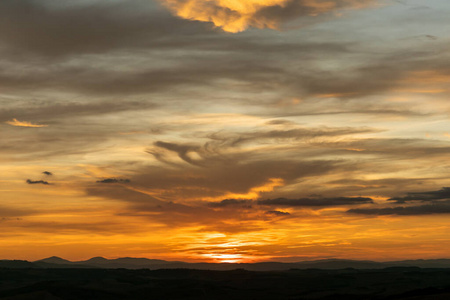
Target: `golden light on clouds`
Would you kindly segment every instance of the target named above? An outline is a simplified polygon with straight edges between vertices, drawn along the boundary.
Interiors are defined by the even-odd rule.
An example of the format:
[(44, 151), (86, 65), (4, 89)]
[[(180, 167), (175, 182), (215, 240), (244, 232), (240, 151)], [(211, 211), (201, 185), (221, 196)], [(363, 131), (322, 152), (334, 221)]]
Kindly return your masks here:
[(314, 0), (159, 0), (178, 16), (185, 19), (206, 22), (211, 22), (225, 31), (234, 33), (243, 31), (250, 27), (277, 29), (285, 18), (294, 18), (297, 16), (315, 16), (333, 11), (340, 8), (350, 7), (353, 8), (360, 8), (373, 1), (369, 0), (332, 0), (328, 1)]
[(22, 127), (26, 127), (37, 128), (46, 127), (49, 125), (44, 125), (34, 124), (30, 122), (24, 121), (20, 121), (14, 118), (10, 121), (6, 121), (5, 123), (13, 126)]
[(274, 29), (277, 25), (276, 21), (264, 20), (258, 20), (254, 15), (263, 8), (271, 6), (282, 6), (290, 0), (250, 0), (246, 1), (236, 0), (190, 0), (186, 1), (174, 0), (163, 0), (163, 3), (173, 11), (181, 18), (205, 22), (211, 22), (216, 26), (221, 28), (225, 31), (232, 32), (239, 32), (244, 30), (251, 26), (255, 26), (261, 28), (265, 27)]
[(228, 198), (237, 199), (255, 199), (259, 198), (262, 193), (269, 192), (273, 191), (276, 187), (279, 187), (284, 185), (284, 180), (281, 178), (270, 178), (267, 183), (264, 184), (260, 186), (253, 187), (246, 193), (229, 193), (213, 198), (208, 197), (204, 200), (219, 200)]

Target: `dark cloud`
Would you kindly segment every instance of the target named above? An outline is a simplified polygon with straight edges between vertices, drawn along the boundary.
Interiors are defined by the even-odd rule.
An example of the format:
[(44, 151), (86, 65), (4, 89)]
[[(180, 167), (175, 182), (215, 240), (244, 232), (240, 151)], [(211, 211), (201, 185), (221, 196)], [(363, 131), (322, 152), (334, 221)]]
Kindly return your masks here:
[(45, 171), (41, 173), (44, 174), (48, 176), (52, 176), (53, 174), (53, 173), (48, 171)]
[(167, 203), (166, 201), (162, 201), (152, 196), (142, 192), (136, 190), (130, 189), (129, 185), (125, 185), (105, 184), (106, 185), (90, 184), (86, 189), (86, 193), (91, 196), (99, 197), (126, 202), (132, 205), (146, 205), (149, 210), (153, 210), (158, 209)]
[(183, 203), (175, 202), (163, 199), (165, 193), (158, 193), (158, 199), (144, 192), (129, 186), (113, 185), (106, 185), (101, 188), (97, 185), (86, 188), (88, 195), (120, 201), (128, 205), (116, 214), (119, 216), (132, 216), (146, 219), (163, 224), (172, 228), (174, 227), (190, 225), (203, 226), (205, 231), (214, 231), (237, 232), (257, 230), (254, 228), (246, 228), (241, 226), (237, 226), (235, 222), (230, 221), (242, 222), (248, 220), (258, 219), (257, 213), (255, 216), (244, 213), (237, 209), (224, 210), (211, 208), (203, 202), (187, 202)]
[(68, 155), (81, 155), (91, 151), (101, 143), (109, 138), (113, 135), (117, 135), (117, 129), (109, 127), (104, 127), (95, 131), (89, 124), (83, 124), (77, 123), (77, 126), (67, 125), (51, 126), (47, 127), (45, 131), (41, 131), (34, 133), (19, 132), (12, 130), (7, 133), (10, 143), (5, 140), (0, 140), (0, 151), (2, 151), (4, 157), (8, 157), (9, 160), (18, 160), (23, 161), (37, 159), (46, 159), (61, 156), (68, 157)]
[(155, 6), (141, 1), (109, 2), (73, 5), (67, 4), (56, 5), (50, 1), (20, 0), (1, 0), (0, 5), (0, 38), (2, 42), (16, 51), (26, 52), (51, 57), (55, 57), (73, 54), (88, 53), (101, 53), (112, 49), (133, 48), (152, 45), (158, 38), (163, 39), (168, 33), (183, 36), (199, 31), (205, 27), (195, 22), (186, 21), (170, 16), (168, 12), (154, 10)]
[(266, 213), (267, 215), (282, 216), (287, 216), (291, 214), (289, 212), (279, 211), (267, 211)]
[(280, 198), (274, 199), (258, 200), (257, 204), (261, 205), (276, 206), (299, 207), (306, 206), (304, 207), (327, 206), (354, 205), (361, 204), (373, 203), (373, 199), (366, 197), (337, 197), (335, 198), (308, 198), (292, 199)]
[(220, 156), (216, 159), (212, 157), (207, 161), (202, 161), (203, 167), (182, 164), (163, 167), (142, 168), (131, 179), (134, 185), (148, 189), (157, 189), (162, 197), (173, 200), (182, 199), (196, 199), (206, 197), (219, 197), (231, 193), (246, 193), (252, 188), (270, 183), (272, 178), (280, 178), (287, 184), (303, 178), (322, 175), (337, 169), (344, 168), (341, 161), (301, 161), (285, 159), (260, 159), (255, 161), (237, 160), (221, 160)]
[(303, 17), (309, 17), (313, 16), (316, 17), (321, 14), (328, 13), (333, 13), (342, 8), (368, 6), (366, 5), (374, 4), (375, 0), (357, 0), (353, 1), (339, 0), (334, 0), (329, 2), (330, 6), (324, 5), (319, 5), (315, 1), (307, 0), (290, 0), (282, 5), (265, 6), (255, 14), (255, 25), (256, 25), (264, 20), (269, 24), (275, 22), (281, 24), (291, 20)]
[[(414, 178), (408, 177), (391, 177), (380, 179), (365, 180), (356, 175), (357, 176), (348, 176), (347, 178), (336, 180), (332, 180), (326, 183), (333, 186), (333, 193), (341, 195), (346, 194), (359, 195), (357, 194), (375, 195), (388, 198), (394, 194), (399, 192), (404, 193), (420, 186), (424, 188), (435, 185), (435, 178), (419, 177)], [(362, 169), (367, 169), (363, 167)]]
[(318, 128), (298, 128), (282, 130), (260, 131), (233, 134), (220, 132), (211, 134), (208, 137), (213, 140), (220, 143), (223, 147), (224, 145), (235, 146), (245, 143), (254, 141), (275, 140), (284, 140), (288, 139), (293, 140), (300, 140), (311, 139), (321, 137), (332, 137), (368, 133), (380, 132), (377, 129), (365, 127), (360, 128), (350, 127), (320, 127)]
[(27, 178), (26, 183), (31, 184), (38, 184), (49, 185), (50, 183), (46, 181), (42, 180), (36, 181), (28, 179)]
[(243, 206), (247, 208), (251, 208), (252, 206), (250, 205), (254, 202), (250, 200), (238, 199), (226, 199), (219, 202), (212, 202), (208, 203), (208, 206), (215, 208), (221, 208), (233, 206)]
[[(209, 141), (202, 145), (198, 144), (185, 144), (160, 141), (155, 142), (153, 148), (148, 150), (148, 153), (152, 154), (159, 160), (166, 162), (164, 159), (164, 153), (160, 152), (161, 148), (167, 150), (174, 152), (184, 161), (190, 164), (200, 166), (204, 166), (214, 160), (222, 160), (227, 158), (219, 154), (227, 149), (239, 146), (246, 143), (254, 142), (258, 142), (262, 143), (268, 140), (280, 141), (284, 140), (299, 141), (309, 140), (322, 137), (333, 137), (357, 134), (379, 132), (380, 130), (364, 127), (359, 128), (345, 127), (330, 127), (308, 128), (304, 128), (298, 128), (282, 130), (259, 131), (249, 132), (217, 132), (206, 135)], [(192, 158), (193, 154), (196, 154), (197, 158)]]
[(95, 181), (98, 183), (130, 183), (130, 180), (128, 179), (124, 179), (110, 178), (106, 178), (106, 179)]
[(16, 208), (9, 206), (0, 206), (0, 221), (7, 221), (12, 219), (13, 220), (21, 217), (35, 214), (36, 212), (35, 210), (31, 209)]
[(445, 200), (450, 199), (450, 187), (444, 187), (440, 190), (436, 191), (419, 192), (415, 192), (407, 193), (407, 196), (401, 197), (393, 197), (388, 200), (395, 201), (397, 202), (395, 203), (405, 203), (411, 201), (432, 201)]
[(273, 206), (296, 207), (325, 207), (329, 206), (352, 205), (365, 204), (374, 202), (371, 198), (363, 197), (346, 197), (324, 198), (319, 197), (315, 198), (311, 198), (291, 199), (283, 198), (258, 200), (230, 199), (226, 199), (219, 202), (211, 202), (207, 205), (214, 208), (237, 207), (252, 208), (252, 204), (256, 204), (266, 206)]
[[(99, 117), (106, 114), (147, 109), (153, 109), (158, 106), (150, 101), (131, 101), (129, 100), (117, 101), (117, 99), (108, 101), (103, 100), (99, 101), (63, 101), (59, 102), (55, 100), (41, 100), (19, 101), (17, 106), (4, 104), (0, 109), (0, 122), (4, 122), (11, 118), (11, 116), (15, 116), (19, 119), (24, 119), (34, 121), (42, 119), (49, 120), (52, 122), (66, 120), (72, 118), (77, 118), (89, 116), (94, 116)], [(27, 106), (27, 110), (23, 108)]]
[(354, 152), (358, 152), (359, 155), (378, 155), (393, 159), (399, 159), (419, 160), (424, 158), (437, 157), (444, 157), (449, 154), (450, 148), (449, 143), (445, 141), (434, 140), (418, 138), (364, 138), (351, 141), (314, 141), (314, 144), (328, 149), (336, 153), (337, 149), (340, 149), (344, 151), (352, 151), (352, 149), (357, 149), (358, 151), (353, 150)]
[[(194, 161), (190, 156), (189, 158), (189, 153), (193, 152), (200, 153), (201, 148), (200, 146), (183, 144), (170, 143), (161, 141), (158, 141), (154, 143), (155, 146), (169, 150), (177, 153), (180, 158), (185, 161), (191, 164), (195, 165), (199, 163), (199, 162)], [(150, 151), (149, 153), (153, 154), (154, 153)]]
[(441, 202), (416, 206), (400, 206), (388, 208), (361, 208), (351, 209), (346, 212), (367, 215), (411, 215), (409, 216), (416, 215), (446, 214), (450, 212), (450, 201)]

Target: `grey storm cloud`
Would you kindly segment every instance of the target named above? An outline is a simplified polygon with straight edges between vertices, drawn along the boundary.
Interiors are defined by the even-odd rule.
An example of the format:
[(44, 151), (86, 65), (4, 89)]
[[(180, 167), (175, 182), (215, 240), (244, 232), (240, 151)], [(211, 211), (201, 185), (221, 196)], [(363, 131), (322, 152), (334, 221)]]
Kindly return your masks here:
[(373, 203), (373, 199), (366, 197), (337, 197), (333, 198), (304, 198), (296, 199), (278, 198), (274, 199), (258, 200), (257, 204), (261, 205), (274, 206), (297, 207), (303, 207), (301, 206), (310, 207), (332, 206), (349, 205), (353, 205), (362, 204)]
[(34, 181), (36, 180), (27, 179), (26, 182), (28, 184), (38, 184), (49, 185), (50, 183), (46, 181), (42, 180)]
[(393, 197), (388, 200), (395, 201), (397, 202), (395, 203), (405, 203), (411, 201), (431, 201), (446, 200), (450, 199), (450, 187), (444, 187), (440, 190), (436, 191), (416, 192), (411, 192), (406, 194), (408, 195), (401, 197)]
[(445, 214), (450, 213), (450, 200), (441, 202), (430, 204), (411, 206), (401, 206), (385, 208), (357, 208), (348, 210), (347, 212), (356, 214), (371, 215), (403, 215), (407, 216), (420, 215)]

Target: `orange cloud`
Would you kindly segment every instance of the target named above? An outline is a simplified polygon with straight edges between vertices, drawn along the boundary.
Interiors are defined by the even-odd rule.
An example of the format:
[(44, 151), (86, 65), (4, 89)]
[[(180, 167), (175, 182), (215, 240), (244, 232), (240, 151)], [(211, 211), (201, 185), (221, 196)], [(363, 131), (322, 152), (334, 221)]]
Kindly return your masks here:
[(20, 121), (14, 118), (12, 121), (8, 121), (4, 123), (14, 126), (21, 127), (30, 127), (35, 128), (46, 127), (49, 125), (43, 125), (33, 124), (29, 122), (24, 121)]
[(283, 21), (303, 16), (314, 16), (335, 11), (342, 8), (358, 8), (363, 7), (375, 1), (371, 0), (330, 0), (328, 1), (316, 0), (217, 0), (159, 0), (174, 13), (181, 18), (205, 22), (210, 22), (228, 32), (239, 32), (251, 27), (276, 29)]

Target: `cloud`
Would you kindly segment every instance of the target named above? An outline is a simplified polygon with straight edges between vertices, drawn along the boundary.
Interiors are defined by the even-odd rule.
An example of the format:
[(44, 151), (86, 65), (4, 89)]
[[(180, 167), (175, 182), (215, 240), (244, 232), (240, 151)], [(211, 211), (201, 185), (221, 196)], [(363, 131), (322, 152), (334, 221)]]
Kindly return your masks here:
[(247, 208), (251, 208), (251, 204), (254, 202), (250, 200), (238, 199), (226, 199), (219, 202), (212, 202), (208, 203), (208, 206), (215, 208), (221, 208), (233, 206), (244, 206)]
[[(195, 165), (199, 163), (195, 161), (189, 156), (189, 153), (193, 152), (200, 153), (201, 147), (195, 145), (179, 144), (160, 141), (158, 141), (154, 143), (155, 146), (169, 150), (177, 153), (180, 158), (185, 161), (189, 163)], [(154, 153), (152, 152), (148, 152), (152, 154)]]
[[(271, 140), (305, 140), (324, 137), (334, 137), (367, 133), (371, 133), (380, 132), (377, 129), (365, 127), (327, 127), (312, 128), (306, 128), (308, 127), (282, 130), (261, 131), (237, 133), (233, 134), (220, 132), (211, 134), (208, 137), (216, 142), (219, 142), (222, 147), (225, 145), (234, 146), (241, 144), (258, 141)], [(208, 144), (210, 147), (211, 143)]]
[(46, 171), (42, 172), (42, 173), (48, 176), (52, 176), (53, 174), (54, 173), (47, 171)]
[(251, 143), (265, 143), (269, 141), (279, 142), (284, 141), (298, 142), (303, 141), (307, 141), (320, 138), (332, 138), (359, 134), (379, 132), (381, 130), (365, 127), (359, 127), (355, 128), (349, 127), (321, 127), (315, 128), (301, 127), (292, 129), (280, 130), (265, 130), (242, 132), (231, 132), (221, 131), (208, 134), (205, 136), (209, 140), (202, 145), (191, 143), (178, 143), (159, 141), (155, 142), (153, 147), (147, 151), (159, 160), (167, 163), (165, 150), (176, 153), (179, 158), (188, 163), (197, 166), (204, 166), (216, 163), (229, 163), (232, 157), (225, 156), (220, 153), (225, 153), (229, 150)]
[(415, 192), (407, 193), (407, 196), (401, 197), (393, 197), (388, 200), (395, 201), (397, 202), (395, 203), (405, 203), (411, 201), (430, 201), (445, 200), (450, 199), (450, 187), (444, 187), (440, 190), (436, 191), (419, 192)]
[[(7, 120), (11, 114), (17, 115), (21, 118), (34, 119), (39, 118), (49, 120), (66, 120), (70, 118), (77, 118), (95, 115), (98, 117), (107, 114), (128, 111), (151, 109), (158, 107), (154, 103), (147, 101), (102, 101), (90, 102), (72, 101), (61, 101), (61, 102), (46, 100), (41, 100), (39, 101), (17, 101), (19, 105), (7, 107), (6, 105), (0, 108), (0, 121)], [(27, 107), (27, 109), (23, 109), (22, 105)]]
[(128, 183), (131, 181), (128, 179), (124, 179), (110, 178), (106, 178), (106, 179), (95, 181), (98, 183)]
[(28, 179), (27, 178), (26, 183), (31, 184), (38, 184), (49, 185), (50, 183), (46, 181), (43, 180), (35, 181)]
[(345, 8), (361, 8), (373, 3), (373, 0), (331, 0), (326, 2), (318, 0), (248, 0), (244, 1), (236, 0), (227, 1), (215, 0), (159, 0), (178, 16), (185, 19), (206, 22), (210, 22), (228, 32), (241, 32), (249, 27), (278, 29), (281, 23), (298, 18), (312, 17), (336, 12), (340, 9)]
[(373, 199), (366, 197), (338, 197), (334, 198), (309, 198), (291, 199), (281, 198), (273, 199), (259, 200), (256, 202), (260, 205), (277, 206), (296, 207), (307, 206), (305, 207), (326, 206), (354, 205), (362, 204), (373, 203)]
[(3, 44), (18, 52), (15, 57), (20, 58), (22, 53), (31, 53), (53, 59), (68, 55), (84, 53), (100, 53), (114, 49), (123, 49), (138, 48), (151, 45), (152, 40), (163, 38), (168, 35), (189, 35), (193, 32), (200, 31), (203, 26), (195, 23), (175, 18), (160, 10), (156, 10), (154, 5), (140, 1), (102, 1), (102, 3), (86, 3), (77, 5), (52, 3), (52, 1), (16, 0), (1, 0), (0, 5), (0, 38)]
[(252, 204), (256, 204), (264, 206), (273, 206), (296, 207), (325, 207), (329, 206), (352, 205), (365, 204), (369, 203), (373, 203), (373, 199), (366, 197), (346, 197), (324, 198), (319, 197), (315, 198), (311, 198), (289, 199), (285, 198), (267, 199), (254, 200), (236, 199), (226, 199), (219, 202), (211, 202), (207, 205), (214, 208), (237, 207), (252, 208)]
[[(222, 158), (219, 153), (217, 157), (211, 157), (205, 161), (201, 161), (202, 167), (188, 164), (169, 164), (169, 166), (159, 167), (155, 166), (139, 169), (131, 179), (135, 186), (139, 186), (146, 189), (158, 191), (160, 196), (170, 200), (185, 199), (193, 199), (218, 198), (225, 199), (236, 198), (235, 194), (246, 195), (259, 187), (272, 186), (281, 182), (289, 184), (301, 178), (322, 175), (342, 167), (340, 161), (305, 161), (290, 159), (260, 158), (253, 161), (244, 159), (228, 160)], [(275, 182), (272, 178), (281, 178)]]
[(33, 124), (29, 122), (25, 121), (20, 121), (14, 118), (12, 121), (8, 121), (4, 122), (6, 123), (13, 126), (22, 127), (28, 127), (35, 128), (46, 127), (49, 125), (43, 125)]
[(291, 215), (289, 214), (291, 213), (282, 211), (278, 211), (274, 210), (276, 211), (267, 211), (266, 213), (267, 215), (282, 216), (286, 216)]
[(349, 213), (363, 214), (368, 215), (420, 215), (439, 214), (450, 213), (450, 187), (444, 187), (441, 189), (436, 191), (414, 192), (407, 193), (407, 195), (403, 197), (393, 197), (388, 199), (388, 201), (394, 201), (398, 204), (416, 201), (427, 202), (431, 202), (423, 205), (415, 205), (401, 206), (378, 208), (379, 207), (371, 208), (357, 208), (348, 210)]
[(435, 203), (416, 206), (401, 206), (389, 208), (361, 208), (351, 209), (346, 212), (367, 215), (404, 215), (408, 216), (417, 215), (445, 214), (450, 213), (450, 201), (445, 201), (443, 202)]
[(17, 208), (9, 206), (0, 206), (0, 222), (3, 221), (7, 221), (11, 219), (9, 218), (12, 218), (16, 219), (20, 217), (32, 215), (37, 213), (37, 211), (32, 209)]

